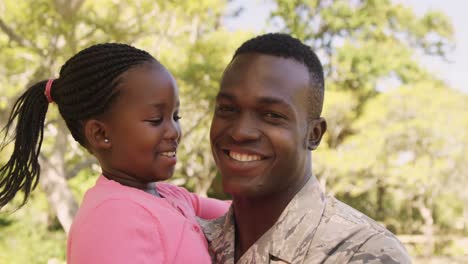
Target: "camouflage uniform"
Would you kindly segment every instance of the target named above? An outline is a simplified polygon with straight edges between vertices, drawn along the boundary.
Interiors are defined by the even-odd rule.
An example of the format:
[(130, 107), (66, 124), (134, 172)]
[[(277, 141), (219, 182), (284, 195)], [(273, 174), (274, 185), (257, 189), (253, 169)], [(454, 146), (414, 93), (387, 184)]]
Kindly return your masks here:
[[(410, 257), (403, 246), (392, 233), (363, 214), (332, 197), (324, 195), (316, 179), (312, 177), (308, 182), (290, 202), (277, 221), (255, 244), (250, 247), (238, 261), (237, 264), (256, 263), (355, 263), (411, 263)], [(235, 227), (232, 207), (224, 217), (209, 221), (199, 220), (210, 246), (213, 263), (228, 264), (234, 264), (234, 255)]]

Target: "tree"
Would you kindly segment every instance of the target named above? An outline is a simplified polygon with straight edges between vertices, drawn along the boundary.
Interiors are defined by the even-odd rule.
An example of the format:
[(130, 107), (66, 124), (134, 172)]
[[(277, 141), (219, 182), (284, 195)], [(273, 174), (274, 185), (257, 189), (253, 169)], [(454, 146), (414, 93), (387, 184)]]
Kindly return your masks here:
[[(348, 137), (338, 149), (343, 154), (338, 161), (342, 175), (335, 180), (345, 180), (344, 190), (353, 190), (357, 196), (367, 193), (373, 193), (369, 198), (375, 203), (374, 210), (367, 210), (377, 219), (391, 224), (399, 232), (417, 233), (422, 232), (430, 242), (426, 254), (432, 253), (434, 241), (430, 241), (437, 231), (436, 226), (440, 229), (452, 225), (448, 232), (458, 231), (453, 224), (464, 220), (462, 212), (452, 212), (468, 201), (460, 184), (468, 175), (464, 159), (468, 146), (468, 135), (465, 128), (468, 124), (468, 115), (463, 115), (468, 109), (465, 103), (467, 96), (446, 87), (442, 83), (422, 82), (409, 86), (405, 86), (379, 95), (367, 104), (362, 115), (353, 126), (362, 133)], [(412, 222), (422, 221), (420, 226), (407, 225), (408, 222), (400, 221), (408, 216)], [(451, 214), (451, 219), (445, 218), (445, 214)], [(444, 208), (442, 213), (438, 208)], [(405, 216), (409, 211), (410, 215)]]
[[(451, 48), (451, 42), (453, 30), (449, 21), (443, 14), (435, 11), (427, 13), (422, 17), (417, 17), (411, 9), (401, 4), (396, 4), (388, 0), (364, 0), (354, 1), (338, 0), (334, 1), (324, 0), (307, 1), (303, 0), (274, 0), (276, 7), (270, 17), (270, 22), (278, 26), (281, 31), (289, 33), (303, 40), (318, 53), (326, 71), (327, 92), (345, 92), (340, 97), (346, 96), (353, 101), (353, 106), (349, 110), (354, 112), (354, 118), (358, 117), (366, 101), (376, 95), (383, 80), (393, 80), (403, 84), (432, 77), (414, 60), (414, 54), (423, 53), (444, 57), (447, 50)], [(334, 131), (335, 126), (330, 126), (331, 130), (327, 139), (331, 147), (335, 147), (348, 134), (352, 133), (349, 122), (338, 125), (339, 131)], [(353, 120), (347, 112), (341, 112), (340, 120)], [(330, 108), (339, 107), (335, 105), (326, 105)]]
[[(467, 200), (458, 183), (465, 177), (463, 157), (467, 150), (466, 118), (465, 96), (452, 90), (434, 76), (426, 71), (415, 59), (417, 55), (426, 54), (444, 59), (446, 53), (452, 46), (453, 29), (448, 19), (441, 12), (431, 11), (418, 18), (409, 7), (388, 0), (330, 1), (324, 0), (304, 1), (275, 0), (276, 9), (271, 13), (270, 21), (283, 31), (298, 37), (310, 45), (319, 55), (325, 67), (326, 83), (324, 114), (328, 122), (329, 129), (319, 150), (313, 155), (316, 174), (321, 182), (330, 192), (385, 224), (394, 231), (415, 233), (422, 232), (430, 239), (436, 231), (435, 227), (461, 231), (453, 226), (463, 215), (463, 209), (459, 210)], [(452, 211), (450, 220), (436, 212), (443, 207), (445, 212)], [(450, 229), (445, 221), (452, 222)], [(446, 203), (451, 198), (452, 204)]]

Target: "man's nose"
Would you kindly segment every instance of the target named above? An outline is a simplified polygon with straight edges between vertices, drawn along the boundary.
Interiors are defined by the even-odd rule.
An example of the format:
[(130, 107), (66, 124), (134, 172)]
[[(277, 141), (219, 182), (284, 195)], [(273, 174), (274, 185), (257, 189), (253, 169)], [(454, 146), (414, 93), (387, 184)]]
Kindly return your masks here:
[(251, 141), (259, 139), (260, 135), (258, 128), (258, 123), (252, 115), (248, 113), (242, 113), (238, 118), (238, 119), (233, 121), (231, 132), (231, 137), (237, 142)]

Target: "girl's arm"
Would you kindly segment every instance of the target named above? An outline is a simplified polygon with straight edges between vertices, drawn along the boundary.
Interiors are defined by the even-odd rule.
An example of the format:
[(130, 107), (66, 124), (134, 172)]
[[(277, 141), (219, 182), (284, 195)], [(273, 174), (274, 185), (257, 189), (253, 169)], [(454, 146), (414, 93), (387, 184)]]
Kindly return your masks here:
[(192, 202), (197, 216), (203, 219), (214, 219), (219, 217), (225, 214), (228, 210), (231, 204), (231, 201), (226, 201), (210, 198), (201, 197), (193, 193), (190, 193)]

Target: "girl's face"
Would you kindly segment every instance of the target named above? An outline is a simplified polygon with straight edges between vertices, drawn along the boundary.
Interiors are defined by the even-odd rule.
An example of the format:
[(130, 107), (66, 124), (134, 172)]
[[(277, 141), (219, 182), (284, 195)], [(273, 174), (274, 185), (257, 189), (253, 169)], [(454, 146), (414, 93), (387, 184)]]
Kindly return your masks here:
[(102, 121), (105, 127), (109, 146), (102, 154), (100, 159), (104, 175), (114, 180), (124, 179), (126, 185), (133, 185), (137, 187), (151, 182), (165, 180), (173, 175), (177, 159), (176, 155), (177, 147), (181, 137), (181, 132), (178, 113), (179, 109), (178, 89), (172, 76), (163, 66), (152, 63), (135, 67), (126, 72), (121, 76), (122, 80), (118, 88), (119, 95)]

